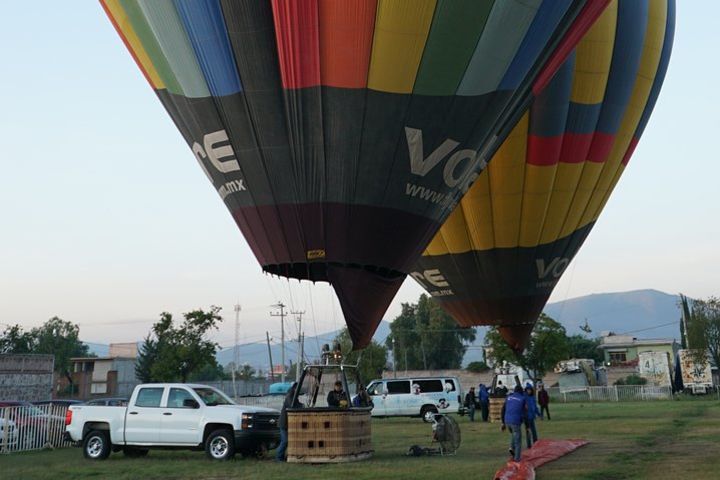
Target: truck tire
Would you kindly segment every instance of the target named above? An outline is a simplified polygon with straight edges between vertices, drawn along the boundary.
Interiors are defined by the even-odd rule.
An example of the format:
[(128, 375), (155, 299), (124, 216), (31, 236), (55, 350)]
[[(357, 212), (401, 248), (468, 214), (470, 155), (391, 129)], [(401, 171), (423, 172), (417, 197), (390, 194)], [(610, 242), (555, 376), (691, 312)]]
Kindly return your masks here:
[(420, 415), (422, 419), (425, 423), (430, 423), (432, 420), (432, 415), (437, 414), (438, 412), (437, 408), (434, 406), (430, 405), (426, 405), (421, 408)]
[(127, 457), (131, 458), (135, 458), (144, 457), (148, 455), (149, 451), (150, 450), (136, 447), (127, 446), (123, 448), (123, 454)]
[(84, 457), (91, 460), (102, 460), (107, 459), (111, 451), (110, 437), (107, 431), (99, 430), (91, 430), (84, 438), (82, 446)]
[(224, 461), (231, 459), (235, 454), (235, 450), (234, 435), (232, 431), (227, 429), (219, 429), (211, 432), (205, 442), (205, 450), (207, 457), (213, 460)]

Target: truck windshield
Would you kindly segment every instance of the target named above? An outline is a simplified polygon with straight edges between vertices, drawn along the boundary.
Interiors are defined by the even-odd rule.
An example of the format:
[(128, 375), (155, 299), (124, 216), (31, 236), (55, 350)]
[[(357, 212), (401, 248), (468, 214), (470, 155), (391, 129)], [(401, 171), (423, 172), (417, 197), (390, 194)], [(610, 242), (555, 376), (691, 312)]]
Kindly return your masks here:
[(221, 392), (211, 388), (194, 388), (194, 390), (204, 403), (208, 406), (226, 405), (230, 405), (235, 404)]

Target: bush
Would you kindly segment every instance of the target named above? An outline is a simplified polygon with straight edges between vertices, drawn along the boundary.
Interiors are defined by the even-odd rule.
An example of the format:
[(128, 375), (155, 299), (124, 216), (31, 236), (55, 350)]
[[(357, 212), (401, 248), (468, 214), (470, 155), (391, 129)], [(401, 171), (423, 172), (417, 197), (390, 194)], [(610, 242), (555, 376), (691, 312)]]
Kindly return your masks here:
[(644, 385), (647, 383), (647, 379), (643, 378), (636, 374), (631, 374), (623, 379), (619, 379), (613, 384), (618, 386), (627, 385)]
[(490, 370), (490, 368), (485, 362), (481, 361), (475, 361), (469, 363), (466, 368), (467, 371), (475, 373), (479, 373), (484, 372)]

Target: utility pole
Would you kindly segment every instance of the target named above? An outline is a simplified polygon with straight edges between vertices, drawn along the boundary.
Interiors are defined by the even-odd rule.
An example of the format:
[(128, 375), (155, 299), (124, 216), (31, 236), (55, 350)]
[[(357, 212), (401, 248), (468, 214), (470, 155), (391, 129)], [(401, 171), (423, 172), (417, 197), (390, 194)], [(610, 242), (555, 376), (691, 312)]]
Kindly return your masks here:
[(241, 306), (239, 303), (234, 306), (235, 316), (235, 327), (234, 350), (234, 365), (232, 373), (232, 378), (234, 395), (237, 400), (238, 394), (236, 382), (237, 373), (239, 365), (239, 315), (241, 310)]
[(392, 340), (393, 361), (393, 374), (394, 378), (397, 378), (397, 360), (396, 343), (394, 335), (391, 340)]
[(295, 315), (298, 322), (298, 343), (296, 371), (296, 376), (295, 381), (299, 382), (300, 378), (300, 374), (303, 357), (302, 340), (302, 316), (306, 311), (292, 311), (291, 313)]
[(280, 309), (280, 313), (270, 313), (271, 317), (272, 316), (280, 317), (281, 321), (281, 357), (282, 363), (281, 378), (281, 382), (284, 383), (285, 381), (285, 341), (284, 322), (284, 318), (286, 315), (284, 311), (285, 305), (279, 301), (278, 303), (272, 306), (278, 307)]
[(266, 330), (266, 335), (268, 351), (270, 366), (270, 373), (271, 381), (274, 382), (274, 375), (272, 357), (270, 343), (270, 339), (269, 334)]

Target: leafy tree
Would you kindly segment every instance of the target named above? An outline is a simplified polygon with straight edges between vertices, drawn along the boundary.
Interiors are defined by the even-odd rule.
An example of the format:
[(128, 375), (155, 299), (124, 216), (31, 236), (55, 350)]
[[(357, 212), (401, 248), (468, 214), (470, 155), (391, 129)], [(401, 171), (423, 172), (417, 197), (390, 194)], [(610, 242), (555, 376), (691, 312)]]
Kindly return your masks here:
[(346, 364), (356, 364), (359, 359), (358, 371), (361, 381), (366, 384), (373, 379), (381, 377), (382, 371), (386, 368), (388, 351), (386, 347), (373, 340), (366, 348), (360, 351), (356, 351), (352, 350), (352, 342), (347, 328), (344, 328), (335, 339), (339, 344), (344, 357), (342, 361)]
[(197, 374), (207, 368), (213, 371), (217, 372), (219, 368), (215, 356), (218, 344), (204, 338), (207, 332), (212, 329), (216, 329), (222, 318), (219, 314), (220, 308), (213, 306), (207, 312), (200, 309), (189, 312), (183, 314), (184, 320), (182, 324), (175, 326), (171, 313), (163, 312), (160, 316), (160, 320), (154, 324), (146, 340), (136, 366), (142, 373), (146, 372), (149, 365), (149, 381), (170, 382), (177, 381), (186, 382), (193, 374)]
[(458, 327), (454, 319), (448, 314), (427, 295), (422, 294), (416, 304), (406, 303), (402, 304), (401, 314), (392, 321), (390, 334), (386, 340), (386, 345), (393, 353), (397, 369), (456, 369), (460, 367), (467, 348), (466, 344), (475, 340), (476, 334), (475, 329)]
[(193, 372), (189, 376), (189, 381), (194, 382), (227, 380), (231, 378), (224, 370), (222, 366), (216, 362), (214, 363), (208, 363), (198, 370)]
[(475, 361), (469, 363), (466, 368), (467, 371), (475, 373), (479, 373), (484, 372), (489, 370), (491, 368), (483, 361)]
[(687, 328), (687, 341), (692, 350), (695, 354), (697, 362), (704, 362), (706, 353), (710, 355), (715, 365), (720, 365), (720, 299), (712, 297), (706, 300), (693, 300), (691, 315)]
[(54, 369), (56, 373), (63, 375), (69, 380), (71, 392), (73, 385), (71, 370), (72, 363), (70, 358), (79, 357), (95, 356), (90, 354), (88, 346), (81, 342), (79, 338), (79, 326), (56, 316), (48, 320), (40, 327), (34, 328), (29, 332), (24, 332), (19, 325), (7, 327), (0, 339), (0, 352), (20, 354), (24, 353), (47, 354), (54, 356)]
[(490, 329), (485, 337), (486, 347), (492, 348), (492, 355), (496, 363), (501, 363), (505, 361), (518, 365), (525, 370), (535, 379), (540, 379), (555, 366), (558, 361), (567, 358), (570, 350), (565, 328), (558, 322), (543, 313), (539, 318), (533, 330), (528, 347), (521, 354), (516, 354), (505, 342), (496, 328)]
[(573, 335), (568, 338), (569, 358), (584, 358), (596, 360), (596, 363), (601, 364), (604, 360), (603, 354), (598, 348), (601, 341), (599, 338), (590, 339), (580, 335)]
[(22, 354), (31, 353), (34, 346), (34, 339), (31, 333), (23, 331), (22, 327), (16, 324), (16, 325), (6, 327), (1, 336), (0, 337), (0, 353), (5, 353)]
[(255, 369), (251, 366), (245, 362), (239, 370), (238, 369), (239, 378), (243, 380), (251, 380), (255, 378), (256, 373)]

